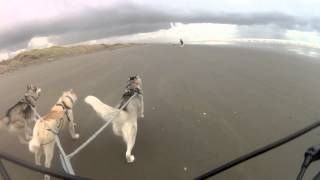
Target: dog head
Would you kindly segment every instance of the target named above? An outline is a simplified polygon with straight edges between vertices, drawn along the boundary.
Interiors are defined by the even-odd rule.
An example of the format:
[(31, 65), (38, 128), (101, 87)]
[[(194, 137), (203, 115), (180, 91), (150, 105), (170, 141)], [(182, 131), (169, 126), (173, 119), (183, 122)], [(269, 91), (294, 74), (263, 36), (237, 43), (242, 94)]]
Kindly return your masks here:
[(38, 87), (33, 85), (34, 84), (29, 84), (28, 86), (27, 84), (26, 94), (25, 92), (26, 96), (30, 96), (34, 98), (36, 101), (40, 96), (42, 90), (40, 90), (42, 89)]
[(74, 105), (77, 100), (77, 96), (73, 90), (71, 89), (67, 91), (64, 91), (61, 99), (62, 103), (66, 106), (71, 109)]
[(129, 89), (138, 89), (142, 91), (142, 78), (141, 80), (140, 76), (136, 75), (132, 76), (130, 76), (127, 82), (127, 84), (126, 88)]

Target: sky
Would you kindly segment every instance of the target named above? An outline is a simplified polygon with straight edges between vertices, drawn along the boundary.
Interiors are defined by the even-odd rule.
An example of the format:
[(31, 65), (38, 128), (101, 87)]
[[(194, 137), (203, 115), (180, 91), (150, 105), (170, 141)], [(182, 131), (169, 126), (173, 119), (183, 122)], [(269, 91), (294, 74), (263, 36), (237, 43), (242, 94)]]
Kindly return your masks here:
[[(320, 0), (214, 0), (165, 0), (159, 1), (147, 0), (27, 0), (0, 0), (0, 51), (12, 51), (24, 48), (46, 46), (54, 44), (62, 45), (107, 38), (135, 34), (135, 38), (140, 33), (154, 32), (157, 37), (153, 41), (164, 41), (170, 36), (168, 32), (177, 33), (177, 38), (183, 34), (190, 39), (201, 36), (202, 39), (214, 39), (218, 37), (249, 38), (293, 39), (318, 43), (320, 28)], [(175, 22), (179, 26), (172, 26)], [(212, 36), (210, 32), (216, 33)], [(159, 36), (159, 32), (164, 32)]]

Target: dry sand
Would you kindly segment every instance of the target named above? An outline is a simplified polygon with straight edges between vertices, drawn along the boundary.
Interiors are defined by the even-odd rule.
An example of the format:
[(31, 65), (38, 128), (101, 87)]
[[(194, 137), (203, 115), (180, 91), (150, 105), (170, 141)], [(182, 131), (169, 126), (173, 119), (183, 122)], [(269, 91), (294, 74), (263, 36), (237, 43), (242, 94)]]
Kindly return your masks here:
[[(76, 172), (80, 175), (100, 180), (109, 179), (160, 179), (191, 179), (206, 171), (238, 156), (282, 137), (319, 119), (320, 115), (320, 65), (318, 59), (301, 56), (278, 50), (238, 46), (185, 46), (181, 48), (169, 45), (152, 45), (125, 48), (112, 51), (102, 51), (86, 55), (65, 58), (61, 60), (22, 68), (12, 73), (0, 75), (0, 109), (2, 114), (22, 96), (27, 83), (34, 83), (44, 89), (38, 105), (38, 111), (44, 115), (56, 101), (64, 89), (73, 88), (80, 98), (74, 112), (81, 136), (80, 141), (71, 141), (66, 130), (62, 135), (64, 147), (68, 153), (90, 136), (103, 122), (82, 99), (89, 94), (94, 95), (110, 105), (116, 105), (123, 90), (124, 83), (129, 75), (136, 73), (140, 74), (144, 81), (145, 103), (145, 119), (139, 121), (138, 136), (134, 152), (136, 159), (135, 164), (126, 164), (124, 159), (125, 147), (121, 139), (113, 135), (110, 127), (72, 160)], [(311, 145), (318, 144), (320, 128), (302, 137), (275, 150), (243, 164), (217, 176), (213, 179), (277, 180), (294, 179), (302, 162), (304, 150)], [(33, 162), (33, 157), (24, 145), (19, 145), (18, 140), (2, 131), (0, 135), (0, 150)], [(15, 167), (8, 163), (15, 180), (33, 179), (40, 176)], [(307, 172), (306, 179), (310, 179), (319, 169), (319, 163), (314, 163)], [(57, 155), (52, 168), (61, 169)]]

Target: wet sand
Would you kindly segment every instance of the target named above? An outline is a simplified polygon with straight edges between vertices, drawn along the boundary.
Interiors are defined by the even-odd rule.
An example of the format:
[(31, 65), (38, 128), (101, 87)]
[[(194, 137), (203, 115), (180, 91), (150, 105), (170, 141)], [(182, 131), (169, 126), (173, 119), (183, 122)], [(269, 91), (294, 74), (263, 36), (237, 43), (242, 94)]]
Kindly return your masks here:
[[(80, 141), (71, 141), (68, 132), (64, 131), (61, 136), (66, 151), (71, 152), (104, 123), (83, 100), (89, 94), (97, 96), (107, 104), (114, 105), (118, 102), (128, 75), (138, 73), (144, 78), (145, 118), (139, 121), (136, 145), (133, 151), (136, 157), (135, 164), (126, 164), (124, 156), (125, 146), (121, 138), (114, 136), (110, 127), (72, 160), (76, 174), (99, 180), (110, 179), (137, 179), (141, 180), (160, 179), (191, 179), (229, 160), (282, 137), (319, 119), (320, 115), (320, 61), (278, 50), (236, 46), (185, 46), (181, 48), (169, 45), (146, 45), (96, 53), (75, 57), (71, 57), (58, 61), (29, 66), (10, 73), (0, 75), (0, 109), (2, 114), (22, 97), (27, 83), (33, 83), (44, 89), (38, 105), (38, 111), (44, 115), (56, 101), (64, 89), (73, 88), (78, 95), (79, 99), (74, 111), (81, 137)], [(295, 179), (303, 159), (304, 150), (310, 146), (319, 143), (320, 129), (316, 129), (310, 133), (273, 151), (229, 170), (211, 179), (243, 179), (248, 180)], [(33, 163), (33, 155), (28, 152), (27, 146), (19, 144), (17, 139), (6, 132), (0, 131), (0, 151), (10, 153)], [(16, 180), (35, 179), (42, 177), (6, 163)], [(314, 162), (307, 172), (305, 179), (309, 179), (316, 174), (320, 164)], [(53, 169), (62, 169), (56, 153), (53, 164)]]

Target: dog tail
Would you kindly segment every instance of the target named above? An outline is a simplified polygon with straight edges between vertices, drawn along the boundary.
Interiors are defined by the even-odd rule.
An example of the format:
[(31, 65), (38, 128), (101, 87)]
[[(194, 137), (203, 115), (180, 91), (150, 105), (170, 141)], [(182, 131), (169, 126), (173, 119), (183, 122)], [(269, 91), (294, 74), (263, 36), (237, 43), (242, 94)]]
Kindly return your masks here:
[(88, 96), (85, 98), (85, 102), (91, 106), (102, 119), (107, 120), (109, 119), (108, 115), (112, 115), (112, 114), (117, 112), (120, 110), (105, 104), (102, 102), (97, 98), (93, 96)]
[(0, 129), (1, 129), (6, 126), (6, 124), (9, 120), (10, 119), (6, 116), (0, 119)]
[(34, 153), (38, 151), (40, 147), (40, 142), (38, 134), (39, 127), (39, 123), (40, 121), (38, 120), (34, 127), (33, 131), (33, 135), (31, 140), (29, 142), (29, 148), (30, 152)]

